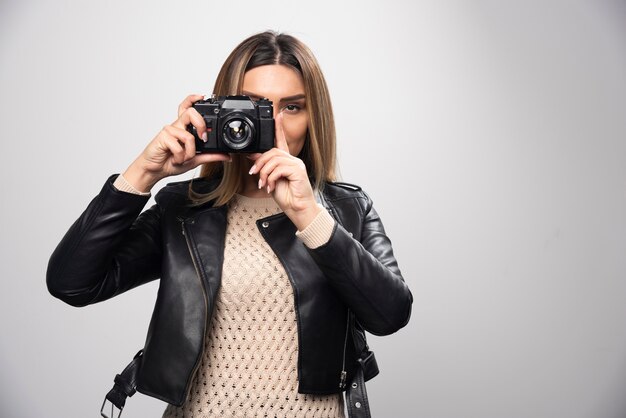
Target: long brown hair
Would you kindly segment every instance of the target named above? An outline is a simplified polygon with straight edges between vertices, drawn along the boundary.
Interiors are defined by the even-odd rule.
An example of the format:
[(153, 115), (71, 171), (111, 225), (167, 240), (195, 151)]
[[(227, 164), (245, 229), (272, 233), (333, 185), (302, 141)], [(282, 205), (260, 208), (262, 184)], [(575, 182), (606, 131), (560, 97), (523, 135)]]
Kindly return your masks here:
[[(243, 79), (247, 71), (260, 66), (276, 64), (288, 66), (299, 73), (303, 79), (309, 117), (309, 123), (304, 146), (298, 157), (303, 160), (314, 189), (321, 190), (327, 181), (335, 181), (337, 176), (336, 167), (336, 139), (334, 119), (331, 102), (326, 82), (319, 65), (309, 48), (295, 37), (270, 31), (266, 31), (247, 38), (236, 47), (225, 61), (216, 79), (213, 93), (218, 96), (242, 94)], [(197, 193), (189, 186), (189, 197), (195, 206), (215, 199), (214, 206), (226, 204), (243, 186), (246, 162), (245, 155), (233, 154), (232, 162), (227, 163), (221, 162), (207, 163), (202, 165), (200, 177), (205, 179), (222, 178), (217, 188), (206, 194)]]

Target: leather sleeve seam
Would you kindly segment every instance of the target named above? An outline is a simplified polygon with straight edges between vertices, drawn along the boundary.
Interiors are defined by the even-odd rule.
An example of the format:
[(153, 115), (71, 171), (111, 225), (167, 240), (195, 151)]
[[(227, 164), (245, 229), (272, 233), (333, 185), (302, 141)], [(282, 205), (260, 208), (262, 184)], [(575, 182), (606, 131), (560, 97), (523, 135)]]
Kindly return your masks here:
[[(340, 263), (340, 268), (343, 276), (348, 277), (353, 286), (358, 292), (367, 302), (371, 309), (375, 311), (380, 318), (384, 321), (387, 326), (393, 328), (387, 317), (382, 312), (378, 310), (377, 306), (370, 300), (366, 293), (362, 291), (357, 282), (354, 278), (352, 274), (348, 274), (348, 271), (345, 267), (344, 263)], [(332, 234), (329, 243), (335, 235), (338, 227), (336, 222), (335, 229)], [(389, 274), (396, 276), (393, 272), (389, 271)], [(314, 251), (323, 248), (321, 247), (310, 251)], [(364, 247), (362, 248), (369, 254)], [(324, 248), (329, 244), (327, 243)]]

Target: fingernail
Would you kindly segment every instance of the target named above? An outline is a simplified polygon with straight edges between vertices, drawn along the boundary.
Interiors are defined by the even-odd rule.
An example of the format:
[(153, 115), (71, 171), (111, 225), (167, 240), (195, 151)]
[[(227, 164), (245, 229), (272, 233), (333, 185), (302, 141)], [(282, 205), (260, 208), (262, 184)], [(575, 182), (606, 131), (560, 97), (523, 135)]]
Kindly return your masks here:
[(207, 132), (204, 132), (201, 137), (201, 138), (203, 142), (207, 142), (208, 138)]
[(256, 165), (254, 164), (249, 171), (250, 176), (251, 175), (254, 174), (256, 169)]
[(267, 188), (267, 192), (269, 195), (270, 191), (270, 187), (268, 184)]
[(258, 188), (261, 189), (262, 187), (262, 179), (259, 179), (258, 184)]

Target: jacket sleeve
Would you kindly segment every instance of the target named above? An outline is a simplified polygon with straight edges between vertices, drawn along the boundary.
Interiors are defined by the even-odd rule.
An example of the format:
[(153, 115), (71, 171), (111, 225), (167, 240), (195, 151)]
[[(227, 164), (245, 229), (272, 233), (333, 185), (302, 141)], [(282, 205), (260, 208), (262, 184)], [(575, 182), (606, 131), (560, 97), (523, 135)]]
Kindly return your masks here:
[(54, 296), (73, 306), (84, 306), (105, 300), (159, 277), (160, 273), (161, 246), (160, 241), (160, 209), (157, 204), (141, 213), (150, 196), (132, 194), (118, 190), (112, 185), (117, 174), (109, 177), (99, 193), (69, 229), (52, 254), (48, 264), (46, 279), (48, 290)]
[(391, 242), (387, 236), (380, 218), (373, 207), (371, 199), (364, 193), (366, 203), (363, 212), (364, 216), (360, 240), (355, 239), (340, 223), (336, 223), (334, 229), (328, 242), (322, 246), (308, 250), (316, 262), (349, 307), (355, 314), (363, 328), (374, 335), (386, 335), (395, 332), (406, 325), (410, 317), (413, 297), (402, 276), (393, 253)]

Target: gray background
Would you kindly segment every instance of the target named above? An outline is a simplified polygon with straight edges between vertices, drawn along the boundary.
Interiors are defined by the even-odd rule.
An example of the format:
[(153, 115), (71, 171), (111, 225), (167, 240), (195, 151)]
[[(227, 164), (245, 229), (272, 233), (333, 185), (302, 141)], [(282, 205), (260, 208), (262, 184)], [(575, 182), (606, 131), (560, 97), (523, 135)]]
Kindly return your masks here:
[[(320, 1), (208, 2), (103, 1), (0, 1), (1, 256), (0, 275), (0, 416), (5, 417), (95, 417), (114, 376), (143, 344), (158, 284), (149, 284), (105, 303), (77, 310), (49, 296), (44, 283), (47, 260), (57, 243), (110, 174), (123, 171), (162, 127), (175, 119), (178, 103), (189, 93), (209, 93), (219, 67), (233, 47), (250, 34), (269, 28), (297, 35), (314, 50), (329, 82), (338, 124), (340, 162), (344, 180), (360, 184), (370, 193), (393, 241), (399, 263), (415, 297), (412, 321), (392, 337), (370, 338), (382, 371), (368, 386), (374, 417), (480, 418), (617, 418), (626, 416), (626, 80), (626, 6), (624, 1), (422, 1), (416, 2)], [(141, 394), (130, 399), (124, 417), (159, 416), (166, 404)]]

